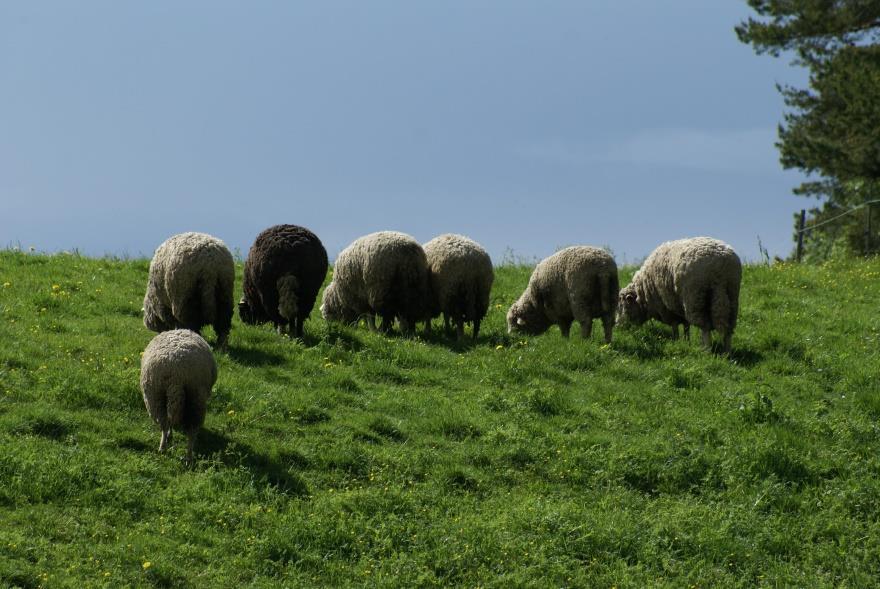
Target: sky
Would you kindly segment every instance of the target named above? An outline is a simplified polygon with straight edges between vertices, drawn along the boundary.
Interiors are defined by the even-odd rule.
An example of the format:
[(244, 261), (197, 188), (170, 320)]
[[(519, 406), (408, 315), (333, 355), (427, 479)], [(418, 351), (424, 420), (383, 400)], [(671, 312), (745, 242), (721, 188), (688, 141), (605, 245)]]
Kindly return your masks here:
[(441, 233), (462, 233), (482, 243), (496, 262), (540, 259), (569, 244), (608, 246), (620, 263), (637, 263), (662, 241), (698, 235), (711, 235), (730, 243), (746, 260), (759, 261), (759, 239), (772, 255), (790, 253), (794, 212), (813, 203), (790, 192), (802, 179), (798, 172), (782, 170), (774, 141), (785, 108), (775, 84), (805, 85), (806, 75), (786, 59), (758, 55), (737, 40), (732, 27), (751, 14), (745, 0), (472, 1), (350, 0), (233, 2), (153, 0), (149, 2), (8, 0), (0, 4), (0, 245), (51, 252), (76, 249), (88, 255), (149, 256), (165, 238), (185, 230), (211, 233), (244, 256), (258, 232), (279, 222), (309, 226), (322, 240), (331, 258), (355, 238), (379, 230), (401, 230), (424, 242)]

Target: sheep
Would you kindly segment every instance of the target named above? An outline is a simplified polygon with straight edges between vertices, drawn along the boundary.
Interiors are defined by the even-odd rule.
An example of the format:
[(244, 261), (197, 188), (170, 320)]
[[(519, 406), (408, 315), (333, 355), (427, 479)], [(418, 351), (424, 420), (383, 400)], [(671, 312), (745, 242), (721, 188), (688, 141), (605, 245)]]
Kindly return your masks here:
[(280, 334), (286, 327), (291, 336), (303, 338), (304, 322), (312, 311), (319, 290), (327, 274), (328, 266), (327, 253), (319, 238), (309, 230), (298, 225), (283, 224), (271, 227), (261, 232), (250, 249), (243, 269), (243, 296), (238, 305), (240, 317), (244, 323), (252, 324), (272, 322)]
[(144, 324), (150, 330), (160, 332), (178, 328), (187, 328), (199, 333), (204, 325), (211, 324), (216, 332), (218, 346), (225, 347), (230, 329), (233, 312), (234, 262), (230, 251), (222, 241), (204, 233), (189, 232), (172, 236), (160, 245), (156, 251), (150, 264), (148, 281), (144, 302)]
[(605, 343), (611, 343), (619, 286), (617, 267), (613, 257), (602, 249), (588, 246), (573, 246), (564, 249), (545, 259), (536, 266), (522, 295), (510, 308), (507, 315), (508, 333), (519, 331), (535, 335), (543, 333), (553, 324), (559, 325), (562, 335), (568, 338), (572, 321), (576, 320), (580, 323), (582, 338), (591, 337), (593, 319), (600, 318), (603, 324)]
[(450, 332), (450, 322), (454, 323), (459, 342), (464, 336), (464, 323), (473, 322), (473, 341), (478, 337), (481, 321), (487, 312), (491, 287), (494, 280), (494, 272), (490, 256), (478, 243), (464, 236), (453, 234), (443, 234), (429, 241), (423, 247), (428, 262), (431, 299), (430, 318), (436, 317), (442, 312), (446, 330)]
[(183, 430), (188, 438), (186, 463), (191, 465), (193, 461), (193, 450), (196, 436), (205, 419), (207, 402), (217, 378), (217, 366), (210, 347), (200, 335), (188, 329), (175, 329), (158, 334), (148, 343), (141, 360), (140, 385), (148, 415), (160, 426), (162, 432), (159, 451), (163, 453), (171, 442), (173, 428)]
[(328, 321), (355, 322), (360, 316), (367, 316), (370, 327), (375, 330), (375, 315), (382, 317), (381, 331), (389, 331), (395, 318), (399, 319), (402, 331), (411, 334), (414, 330), (416, 321), (424, 320), (428, 313), (428, 270), (426, 256), (420, 244), (412, 237), (403, 233), (391, 231), (381, 231), (358, 238), (338, 255), (333, 272), (333, 279), (324, 292), (321, 308), (322, 316)]
[(618, 322), (640, 325), (650, 319), (656, 319), (672, 327), (673, 340), (678, 338), (678, 325), (683, 324), (685, 337), (689, 339), (691, 324), (702, 330), (702, 344), (711, 349), (711, 330), (717, 330), (721, 336), (725, 353), (730, 353), (732, 335), (736, 325), (742, 270), (741, 261), (733, 249), (722, 241), (707, 236), (664, 242), (651, 253), (626, 287), (620, 291)]

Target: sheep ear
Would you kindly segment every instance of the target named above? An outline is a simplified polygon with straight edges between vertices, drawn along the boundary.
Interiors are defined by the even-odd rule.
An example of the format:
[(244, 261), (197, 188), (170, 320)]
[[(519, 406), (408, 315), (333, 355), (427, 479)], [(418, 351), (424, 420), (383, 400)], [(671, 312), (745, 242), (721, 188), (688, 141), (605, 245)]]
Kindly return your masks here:
[(525, 320), (521, 317), (517, 318), (517, 324), (520, 326), (525, 326), (526, 324)]
[(633, 303), (635, 302), (637, 298), (635, 293), (627, 293), (624, 298), (626, 302)]

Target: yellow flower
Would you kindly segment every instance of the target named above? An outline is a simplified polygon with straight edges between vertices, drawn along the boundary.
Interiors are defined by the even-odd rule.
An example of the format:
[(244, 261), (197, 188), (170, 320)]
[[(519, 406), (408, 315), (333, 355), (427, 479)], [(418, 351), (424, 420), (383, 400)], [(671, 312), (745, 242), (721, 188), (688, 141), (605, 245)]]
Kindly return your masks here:
[(57, 291), (60, 290), (60, 285), (57, 284), (53, 284), (51, 288), (52, 288), (53, 291)]
[(503, 345), (497, 345), (495, 349), (497, 350), (501, 350), (505, 348), (504, 347)]
[(11, 285), (11, 283), (9, 282), (4, 282), (3, 287), (6, 288), (10, 287)]
[(235, 415), (235, 411), (233, 410), (229, 410), (227, 413), (228, 417), (229, 415), (230, 417)]
[(142, 568), (145, 570), (149, 569), (152, 565), (153, 564), (149, 561), (145, 561), (142, 565)]
[(333, 366), (333, 363), (331, 362), (327, 362), (329, 363), (324, 364), (324, 368), (329, 368)]

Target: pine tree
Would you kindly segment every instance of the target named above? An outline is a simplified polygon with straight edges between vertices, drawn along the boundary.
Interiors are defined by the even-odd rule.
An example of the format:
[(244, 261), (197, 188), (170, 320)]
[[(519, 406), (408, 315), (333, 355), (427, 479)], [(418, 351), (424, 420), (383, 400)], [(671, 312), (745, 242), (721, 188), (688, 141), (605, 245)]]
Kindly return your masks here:
[[(794, 52), (795, 64), (810, 68), (809, 88), (779, 87), (789, 108), (779, 129), (780, 162), (786, 168), (797, 168), (808, 174), (809, 180), (794, 190), (796, 194), (826, 199), (823, 205), (811, 210), (811, 224), (818, 223), (852, 207), (880, 198), (880, 44), (880, 0), (747, 0), (760, 18), (751, 18), (735, 28), (740, 40), (753, 46), (757, 53), (778, 56), (785, 52)], [(812, 235), (812, 242), (833, 241), (853, 252), (864, 251), (866, 242), (878, 242), (869, 235), (866, 241), (862, 229), (868, 210), (825, 225)]]

